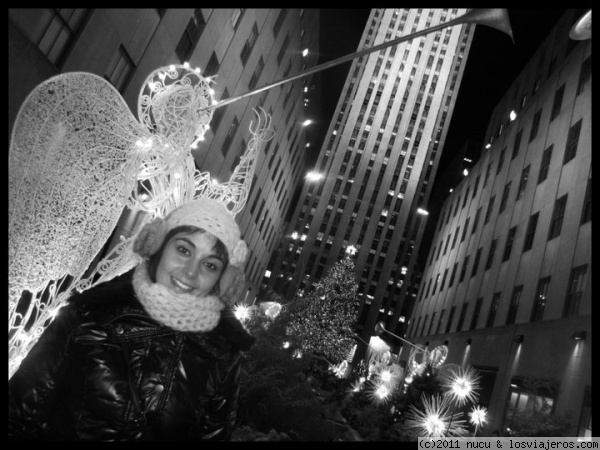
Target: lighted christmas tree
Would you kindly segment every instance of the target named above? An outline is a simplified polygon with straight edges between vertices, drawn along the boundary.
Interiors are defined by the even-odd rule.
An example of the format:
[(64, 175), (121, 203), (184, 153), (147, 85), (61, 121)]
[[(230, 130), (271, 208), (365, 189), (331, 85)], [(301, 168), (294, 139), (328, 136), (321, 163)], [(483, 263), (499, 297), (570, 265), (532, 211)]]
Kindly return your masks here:
[(355, 343), (353, 332), (357, 317), (359, 301), (357, 294), (358, 285), (355, 276), (351, 249), (344, 258), (331, 267), (324, 278), (316, 283), (306, 298), (295, 300), (290, 312), (287, 333), (301, 351), (305, 354), (310, 354), (322, 356), (331, 364), (338, 364), (346, 358)]

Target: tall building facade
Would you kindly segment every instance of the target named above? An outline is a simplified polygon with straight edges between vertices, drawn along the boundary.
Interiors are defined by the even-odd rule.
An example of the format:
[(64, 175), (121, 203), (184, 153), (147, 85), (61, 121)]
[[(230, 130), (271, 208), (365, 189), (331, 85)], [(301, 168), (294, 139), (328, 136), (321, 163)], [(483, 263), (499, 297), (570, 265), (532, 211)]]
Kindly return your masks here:
[[(406, 337), (431, 348), (446, 342), (449, 348), (448, 362), (473, 365), (484, 376), (480, 402), (488, 407), (492, 429), (504, 427), (515, 409), (524, 411), (546, 399), (555, 413), (570, 414), (573, 428), (569, 436), (591, 436), (591, 308), (592, 304), (591, 215), (591, 40), (575, 41), (568, 38), (570, 28), (580, 15), (580, 11), (568, 10), (546, 38), (494, 109), (486, 133), (486, 145), (479, 160), (443, 204)], [(527, 379), (541, 379), (546, 387), (533, 394), (527, 387)]]
[[(160, 67), (188, 62), (192, 68), (199, 67), (203, 75), (214, 77), (215, 99), (225, 99), (242, 94), (315, 65), (318, 57), (319, 10), (315, 9), (201, 9), (9, 9), (9, 129), (11, 129), (19, 108), (31, 90), (50, 77), (64, 72), (85, 71), (104, 77), (119, 90), (133, 114), (137, 116), (137, 100), (143, 82), (150, 73)], [(252, 190), (245, 209), (237, 217), (243, 236), (249, 245), (250, 255), (246, 270), (249, 302), (255, 296), (272, 251), (276, 248), (283, 231), (283, 220), (304, 172), (306, 135), (301, 125), (306, 114), (311, 77), (305, 77), (216, 109), (210, 129), (193, 153), (198, 170), (210, 172), (213, 178), (221, 182), (229, 179), (250, 137), (249, 124), (257, 119), (252, 109), (260, 106), (271, 115), (275, 137), (264, 146), (258, 157)], [(125, 210), (110, 242), (117, 242), (120, 236), (129, 237), (140, 215)]]
[[(353, 60), (314, 169), (324, 177), (318, 181), (306, 181), (280, 249), (270, 262), (264, 284), (289, 299), (305, 293), (313, 283), (325, 275), (326, 270), (342, 257), (348, 245), (353, 245), (358, 250), (355, 263), (362, 300), (358, 330), (368, 342), (377, 320), (385, 320), (389, 330), (402, 330), (414, 294), (408, 289), (426, 218), (426, 205), (448, 128), (475, 27), (461, 24)], [(448, 21), (465, 13), (465, 9), (373, 9), (370, 14), (359, 45), (359, 50)], [(355, 358), (361, 356), (360, 346)]]

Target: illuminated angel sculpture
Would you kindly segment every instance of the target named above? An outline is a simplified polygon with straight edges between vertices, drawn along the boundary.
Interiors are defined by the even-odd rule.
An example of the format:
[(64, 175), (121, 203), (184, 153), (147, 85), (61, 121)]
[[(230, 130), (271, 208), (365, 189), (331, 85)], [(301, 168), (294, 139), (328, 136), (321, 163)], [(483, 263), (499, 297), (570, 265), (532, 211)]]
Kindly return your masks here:
[[(207, 196), (221, 200), (234, 216), (245, 206), (254, 170), (254, 164), (261, 142), (271, 138), (270, 117), (261, 110), (254, 129), (250, 123), (251, 139), (229, 182), (218, 185), (211, 180), (210, 174), (197, 172), (190, 148), (203, 138), (212, 118), (214, 101), (210, 78), (205, 78), (185, 64), (160, 68), (151, 73), (142, 86), (138, 100), (138, 121), (116, 89), (104, 79), (90, 73), (76, 72), (57, 75), (37, 86), (26, 99), (17, 116), (12, 133), (9, 151), (9, 378), (74, 289), (84, 290), (129, 270), (139, 262), (131, 249), (135, 234), (149, 221), (158, 216), (162, 217), (178, 206), (200, 196)], [(89, 267), (110, 238), (125, 207), (145, 213), (128, 239), (124, 239), (94, 267)]]

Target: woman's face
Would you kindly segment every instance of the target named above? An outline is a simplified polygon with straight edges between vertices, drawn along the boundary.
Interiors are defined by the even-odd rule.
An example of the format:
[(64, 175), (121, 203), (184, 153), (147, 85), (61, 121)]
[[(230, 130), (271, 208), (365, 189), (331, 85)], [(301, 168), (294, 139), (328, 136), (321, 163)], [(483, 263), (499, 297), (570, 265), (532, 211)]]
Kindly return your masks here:
[(217, 255), (215, 248), (218, 238), (207, 232), (180, 232), (173, 235), (166, 244), (156, 271), (156, 281), (177, 293), (183, 293), (198, 296), (204, 296), (210, 292), (219, 280), (225, 265), (224, 261)]

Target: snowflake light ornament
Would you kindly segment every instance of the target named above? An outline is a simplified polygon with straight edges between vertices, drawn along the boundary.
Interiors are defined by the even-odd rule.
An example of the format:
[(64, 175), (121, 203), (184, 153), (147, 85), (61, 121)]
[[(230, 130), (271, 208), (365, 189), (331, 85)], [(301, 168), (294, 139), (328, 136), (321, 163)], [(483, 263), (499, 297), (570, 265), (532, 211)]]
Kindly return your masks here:
[(406, 416), (407, 418), (405, 424), (408, 429), (413, 429), (421, 437), (434, 437), (463, 436), (467, 434), (464, 420), (459, 418), (461, 413), (455, 414), (451, 403), (448, 397), (436, 395), (429, 397), (422, 395), (423, 410), (418, 409), (413, 405), (410, 406)]

